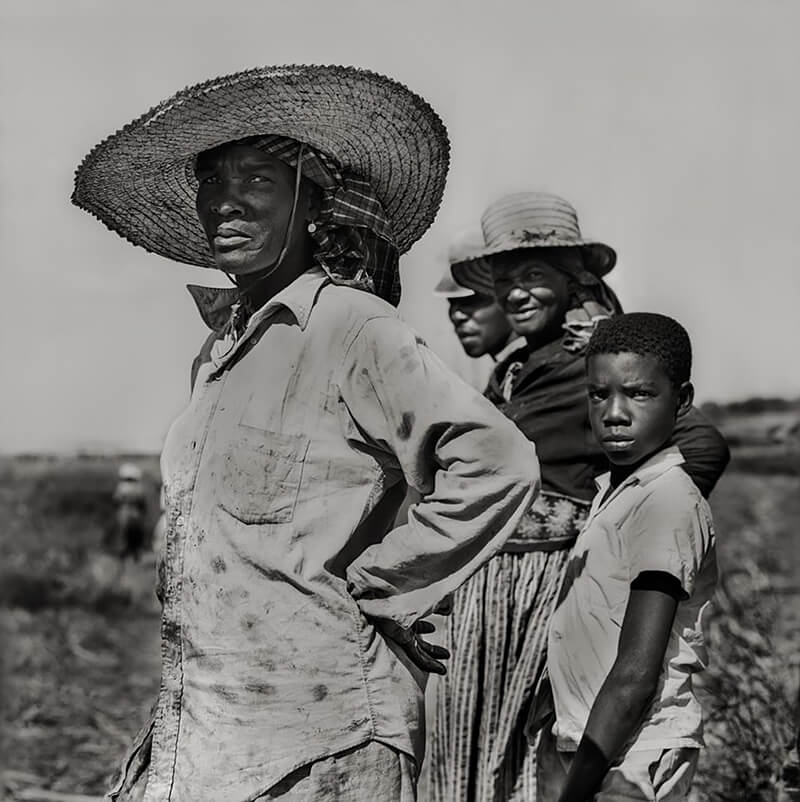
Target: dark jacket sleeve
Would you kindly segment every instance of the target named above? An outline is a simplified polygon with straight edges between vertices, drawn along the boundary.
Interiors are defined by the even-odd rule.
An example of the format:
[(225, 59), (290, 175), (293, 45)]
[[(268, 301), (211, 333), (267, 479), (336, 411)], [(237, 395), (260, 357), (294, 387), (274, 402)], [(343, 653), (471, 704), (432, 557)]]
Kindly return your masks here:
[(728, 464), (731, 455), (726, 440), (713, 424), (704, 417), (696, 408), (692, 407), (689, 412), (677, 419), (671, 443), (679, 448), (685, 460), (683, 468), (694, 482), (704, 497), (708, 497)]

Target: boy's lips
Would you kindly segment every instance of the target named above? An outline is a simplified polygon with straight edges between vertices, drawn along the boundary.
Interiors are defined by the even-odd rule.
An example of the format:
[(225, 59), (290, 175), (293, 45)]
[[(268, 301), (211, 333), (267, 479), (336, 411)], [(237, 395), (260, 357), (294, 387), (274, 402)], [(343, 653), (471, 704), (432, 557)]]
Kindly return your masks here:
[(610, 450), (614, 451), (628, 449), (634, 442), (634, 438), (628, 436), (614, 435), (613, 436), (603, 437), (602, 442), (606, 450)]

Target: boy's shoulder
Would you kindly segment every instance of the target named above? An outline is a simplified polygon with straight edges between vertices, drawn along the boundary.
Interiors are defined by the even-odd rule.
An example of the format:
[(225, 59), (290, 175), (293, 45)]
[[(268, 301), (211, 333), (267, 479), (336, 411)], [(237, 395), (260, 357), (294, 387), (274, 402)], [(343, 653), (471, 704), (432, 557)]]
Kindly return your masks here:
[(654, 523), (663, 524), (698, 520), (711, 526), (712, 518), (710, 506), (698, 488), (684, 469), (682, 460), (673, 459), (669, 466), (654, 475), (647, 476), (647, 480), (629, 488), (629, 497), (631, 506), (637, 520), (647, 519)]
[(715, 541), (714, 524), (710, 506), (698, 488), (680, 465), (675, 465), (639, 489), (641, 493), (633, 505), (625, 523), (621, 526), (623, 538), (632, 538), (657, 550), (662, 546), (681, 550), (694, 544), (704, 549)]

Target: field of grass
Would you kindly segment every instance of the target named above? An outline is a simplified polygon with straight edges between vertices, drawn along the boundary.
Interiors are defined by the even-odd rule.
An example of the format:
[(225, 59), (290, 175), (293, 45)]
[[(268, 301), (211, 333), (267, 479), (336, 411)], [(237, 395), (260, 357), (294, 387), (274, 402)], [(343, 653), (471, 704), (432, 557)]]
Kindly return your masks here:
[[(126, 748), (154, 700), (158, 684), (158, 607), (153, 592), (154, 567), (152, 558), (124, 567), (101, 551), (102, 534), (112, 516), (111, 498), (118, 458), (1, 458), (0, 463), (0, 638), (5, 645), (0, 683), (0, 800), (65, 800), (103, 796)], [(769, 454), (735, 460), (712, 497), (717, 526), (723, 581), (709, 629), (713, 665), (702, 678), (703, 701), (709, 712), (708, 739), (693, 798), (698, 802), (774, 800), (774, 783), (796, 720), (800, 583), (800, 551), (795, 540), (800, 529), (800, 472), (793, 469), (799, 455), (773, 449)], [(158, 470), (155, 458), (138, 459), (151, 483), (153, 520), (157, 504)]]

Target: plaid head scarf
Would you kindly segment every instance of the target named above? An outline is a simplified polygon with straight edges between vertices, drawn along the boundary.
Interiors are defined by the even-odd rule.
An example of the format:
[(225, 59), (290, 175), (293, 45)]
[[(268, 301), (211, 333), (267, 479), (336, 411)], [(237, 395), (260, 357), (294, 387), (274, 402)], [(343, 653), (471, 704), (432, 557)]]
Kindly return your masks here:
[(301, 174), (322, 189), (321, 215), (315, 222), (316, 230), (309, 233), (316, 245), (314, 260), (326, 272), (333, 282), (369, 291), (395, 306), (399, 303), (401, 291), (399, 271), (399, 254), (392, 235), (391, 226), (379, 199), (368, 182), (343, 170), (332, 158), (308, 145), (287, 137), (271, 135), (243, 140), (248, 144), (296, 169), (299, 157)]
[(585, 268), (582, 254), (579, 248), (563, 247), (546, 248), (546, 259), (547, 263), (567, 274), (570, 279), (571, 302), (563, 326), (565, 334), (562, 340), (562, 347), (573, 353), (581, 352), (586, 346), (597, 324), (601, 320), (622, 312), (622, 307), (615, 293), (603, 280)]

